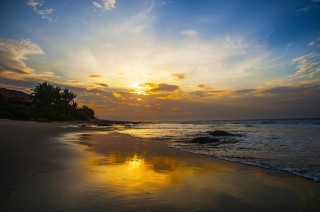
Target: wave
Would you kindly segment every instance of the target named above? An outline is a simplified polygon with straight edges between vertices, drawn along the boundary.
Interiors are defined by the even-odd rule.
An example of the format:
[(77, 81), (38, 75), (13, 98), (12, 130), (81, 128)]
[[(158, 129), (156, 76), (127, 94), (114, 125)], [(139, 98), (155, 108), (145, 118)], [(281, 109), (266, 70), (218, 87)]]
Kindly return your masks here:
[[(226, 160), (265, 168), (279, 170), (289, 172), (315, 181), (320, 182), (320, 119), (281, 119), (276, 120), (253, 120), (219, 121), (200, 121), (178, 122), (169, 122), (140, 124), (135, 125), (119, 130), (120, 133), (124, 133), (136, 137), (157, 140), (168, 142), (167, 146), (198, 154), (207, 155)], [(190, 142), (194, 137), (208, 136), (208, 131), (223, 130), (242, 136), (236, 138), (239, 142), (221, 142), (221, 145), (203, 144), (195, 144)]]

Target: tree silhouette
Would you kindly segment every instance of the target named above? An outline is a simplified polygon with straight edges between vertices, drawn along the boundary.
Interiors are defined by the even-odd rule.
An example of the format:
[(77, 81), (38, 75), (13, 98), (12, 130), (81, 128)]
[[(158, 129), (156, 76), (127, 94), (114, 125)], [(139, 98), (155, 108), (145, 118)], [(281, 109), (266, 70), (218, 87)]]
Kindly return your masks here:
[(83, 113), (89, 118), (93, 118), (94, 116), (95, 115), (93, 110), (87, 106), (85, 105), (83, 105), (79, 110)]
[[(85, 105), (78, 109), (78, 104), (73, 100), (78, 96), (67, 88), (62, 88), (58, 86), (54, 86), (46, 82), (37, 84), (33, 90), (32, 97), (33, 95), (33, 101), (37, 109), (39, 109), (42, 116), (45, 112), (49, 112), (50, 118), (54, 114), (59, 115), (61, 112), (63, 116), (67, 115), (71, 118), (90, 119), (95, 118), (94, 113), (92, 109)], [(57, 119), (57, 117), (53, 117), (53, 119)]]
[(37, 107), (42, 109), (47, 108), (50, 106), (51, 97), (48, 95), (52, 92), (49, 91), (53, 90), (53, 86), (48, 84), (49, 83), (45, 82), (40, 84), (40, 83), (36, 85), (34, 89), (32, 89), (33, 91), (32, 96), (33, 94), (33, 102), (35, 103)]
[(70, 115), (72, 107), (72, 103), (74, 102), (73, 100), (77, 95), (73, 93), (73, 92), (66, 88), (64, 88), (60, 94), (61, 96), (60, 102), (62, 106), (63, 111), (64, 115), (67, 111), (69, 115)]

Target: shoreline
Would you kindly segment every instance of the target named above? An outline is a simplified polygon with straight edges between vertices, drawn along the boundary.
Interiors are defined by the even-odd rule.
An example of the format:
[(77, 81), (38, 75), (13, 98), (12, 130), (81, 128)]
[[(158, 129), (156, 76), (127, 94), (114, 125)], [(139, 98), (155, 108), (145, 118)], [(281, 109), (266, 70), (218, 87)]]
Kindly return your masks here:
[(298, 177), (302, 178), (302, 179), (317, 183), (319, 183), (320, 185), (320, 181), (315, 180), (314, 178), (308, 177), (302, 175), (296, 174), (296, 173), (284, 170), (270, 168), (254, 164), (245, 163), (237, 161), (234, 161), (211, 155), (202, 154), (198, 153), (194, 153), (194, 152), (178, 148), (173, 147), (169, 147), (167, 148), (172, 148), (177, 149), (181, 151), (184, 151), (192, 154), (204, 156), (209, 157), (220, 160), (232, 163), (243, 165), (245, 166), (258, 168), (273, 171), (280, 172), (292, 175)]
[(131, 138), (143, 140), (150, 140), (155, 142), (159, 142), (164, 144), (169, 148), (175, 149), (179, 151), (187, 152), (188, 154), (192, 154), (197, 156), (208, 157), (214, 159), (212, 160), (217, 160), (233, 164), (236, 164), (247, 167), (251, 167), (260, 169), (278, 172), (291, 175), (292, 176), (300, 178), (304, 180), (307, 180), (311, 182), (318, 183), (320, 184), (320, 181), (314, 180), (313, 178), (309, 177), (309, 178), (305, 176), (294, 173), (289, 171), (277, 169), (270, 168), (253, 164), (249, 164), (236, 161), (234, 161), (215, 156), (214, 155), (204, 154), (197, 153), (183, 149), (169, 146), (168, 145), (165, 140), (160, 140), (154, 139), (144, 138), (123, 133), (119, 132), (113, 132), (111, 133), (115, 133), (127, 136)]
[[(81, 128), (63, 128), (73, 123), (43, 123), (18, 121), (0, 120), (1, 142), (1, 169), (6, 171), (1, 173), (0, 186), (1, 190), (0, 209), (31, 211), (41, 211), (49, 208), (53, 211), (73, 211), (97, 207), (101, 209), (120, 210), (142, 210), (149, 209), (159, 211), (164, 209), (173, 210), (183, 209), (192, 211), (197, 210), (225, 209), (226, 207), (232, 209), (238, 208), (253, 211), (257, 209), (292, 209), (293, 206), (311, 210), (320, 208), (316, 203), (320, 198), (320, 184), (314, 181), (282, 171), (267, 169), (228, 161), (210, 156), (201, 155), (173, 148), (169, 148), (165, 142), (137, 138), (114, 132), (104, 132), (100, 130)], [(299, 201), (298, 205), (291, 202), (297, 194), (304, 196), (306, 203)], [(184, 193), (189, 193), (196, 196), (191, 199)], [(40, 197), (44, 199), (41, 203), (34, 201)], [(194, 206), (187, 201), (194, 201)], [(108, 199), (101, 198), (107, 194)], [(278, 198), (284, 198), (281, 202)]]
[(167, 145), (168, 148), (171, 148), (190, 153), (190, 154), (199, 155), (212, 158), (214, 159), (221, 160), (226, 162), (233, 163), (250, 167), (254, 167), (263, 169), (268, 170), (285, 173), (288, 174), (313, 182), (318, 183), (320, 184), (320, 181), (318, 181), (311, 177), (309, 177), (292, 172), (284, 170), (266, 167), (256, 164), (243, 163), (243, 162), (238, 161), (234, 161), (226, 159), (225, 158), (212, 155), (206, 154), (197, 153), (183, 149), (175, 147), (169, 146), (167, 141), (166, 140), (154, 139), (140, 137), (124, 133), (119, 132), (115, 132), (117, 133), (125, 135), (130, 137), (133, 138), (144, 140), (150, 140), (158, 142), (162, 142)]

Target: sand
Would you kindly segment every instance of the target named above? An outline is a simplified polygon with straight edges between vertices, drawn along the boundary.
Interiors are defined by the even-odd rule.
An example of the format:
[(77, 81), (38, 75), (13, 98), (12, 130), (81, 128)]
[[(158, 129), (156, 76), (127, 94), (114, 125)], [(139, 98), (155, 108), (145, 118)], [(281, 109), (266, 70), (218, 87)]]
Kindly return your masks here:
[(128, 136), (113, 132), (87, 130), (83, 128), (65, 127), (71, 123), (44, 123), (0, 120), (0, 211), (272, 211), (320, 211), (320, 184), (306, 179), (282, 172), (258, 168), (224, 161), (210, 157), (198, 155), (170, 148), (164, 142), (133, 138)]

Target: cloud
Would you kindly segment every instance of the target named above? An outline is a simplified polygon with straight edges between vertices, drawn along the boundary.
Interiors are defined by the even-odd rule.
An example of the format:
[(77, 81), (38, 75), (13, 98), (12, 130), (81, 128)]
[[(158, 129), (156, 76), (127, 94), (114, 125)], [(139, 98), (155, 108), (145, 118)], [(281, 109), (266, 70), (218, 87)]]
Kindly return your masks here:
[(145, 82), (147, 83), (140, 83), (138, 86), (144, 89), (147, 93), (152, 92), (169, 92), (174, 91), (179, 89), (179, 86), (175, 85), (172, 85), (164, 83), (156, 84), (158, 83)]
[(287, 50), (291, 48), (293, 45), (293, 43), (291, 42), (287, 44), (285, 49)]
[(108, 10), (110, 11), (115, 8), (116, 2), (116, 0), (102, 0), (98, 1), (94, 0), (93, 3), (93, 5), (97, 8)]
[(296, 95), (300, 93), (311, 93), (315, 91), (320, 91), (320, 86), (317, 84), (301, 84), (303, 85), (289, 86), (281, 86), (272, 88), (260, 89), (253, 90), (250, 92), (257, 93), (258, 93), (266, 95), (268, 94), (273, 95), (286, 95), (284, 94), (292, 95)]
[[(125, 90), (113, 92), (111, 98), (108, 93), (105, 93), (108, 102), (102, 102), (106, 98), (93, 98), (102, 104), (98, 108), (109, 108), (102, 113), (106, 117), (110, 116), (116, 119), (123, 118), (121, 119), (147, 120), (199, 119), (230, 118), (253, 118), (288, 117), (315, 117), (320, 114), (318, 108), (320, 104), (319, 96), (320, 86), (316, 84), (310, 84), (291, 86), (282, 86), (271, 88), (241, 89), (237, 90), (219, 90), (215, 91), (205, 90), (193, 92), (187, 92), (184, 94), (187, 98), (177, 100), (165, 98), (159, 98), (158, 94), (142, 96)], [(145, 83), (145, 86), (155, 86), (164, 87), (160, 84), (150, 83)], [(168, 115), (172, 110), (176, 112)]]
[(267, 85), (272, 85), (270, 86), (274, 85), (283, 84), (285, 81), (285, 79), (277, 79), (273, 80), (266, 82)]
[(94, 74), (93, 75), (89, 75), (90, 78), (101, 78), (103, 76)]
[[(120, 120), (144, 120), (148, 121), (153, 120), (180, 120), (209, 119), (262, 118), (301, 117), (318, 117), (320, 114), (319, 110), (320, 102), (319, 94), (320, 90), (319, 81), (312, 84), (308, 84), (292, 86), (282, 86), (271, 88), (241, 89), (237, 90), (219, 90), (215, 91), (205, 90), (182, 93), (188, 98), (178, 99), (159, 98), (158, 93), (153, 93), (153, 95), (139, 95), (124, 89), (105, 90), (99, 89), (89, 89), (85, 86), (79, 86), (74, 83), (57, 83), (48, 81), (51, 83), (62, 87), (66, 87), (78, 94), (77, 101), (80, 104), (90, 105), (101, 118)], [(32, 80), (18, 81), (0, 78), (0, 86), (23, 89), (27, 92), (39, 81)], [(150, 83), (146, 83), (146, 86), (158, 86), (162, 84)]]
[(164, 83), (160, 83), (162, 84), (158, 84), (156, 88), (153, 88), (149, 91), (154, 92), (168, 92), (175, 91), (179, 89), (179, 86), (175, 85), (166, 84)]
[(176, 98), (181, 98), (179, 92), (178, 92), (180, 87), (176, 85), (173, 85), (165, 83), (161, 83), (157, 84), (158, 83), (145, 82), (147, 83), (141, 83), (139, 84), (134, 86), (134, 89), (131, 89), (130, 93), (134, 94), (143, 95), (147, 95), (145, 96), (151, 95), (155, 98), (169, 99)]
[(295, 11), (299, 13), (302, 12), (307, 12), (312, 10), (319, 9), (320, 7), (320, 1), (318, 0), (311, 0), (302, 7)]
[(36, 13), (40, 15), (42, 19), (45, 19), (49, 21), (53, 21), (52, 20), (51, 14), (52, 15), (54, 10), (51, 8), (46, 8), (48, 9), (43, 8), (43, 3), (44, 5), (43, 1), (35, 0), (28, 0), (27, 5), (31, 7), (34, 11)]
[(186, 78), (186, 74), (182, 73), (178, 73), (174, 74), (174, 73), (171, 75), (177, 79), (181, 80)]
[(320, 72), (320, 53), (313, 52), (302, 56), (292, 59), (292, 63), (297, 64), (296, 68), (297, 70), (296, 72), (290, 75), (289, 74), (289, 78), (299, 78), (310, 77), (314, 77), (314, 75)]
[(317, 43), (313, 41), (311, 42), (309, 42), (308, 46), (313, 46)]
[[(118, 25), (114, 26), (116, 30), (109, 29), (103, 28), (106, 32), (100, 35), (104, 38), (112, 39), (115, 48), (106, 48), (95, 41), (103, 38), (90, 39), (90, 48), (84, 50), (83, 48), (66, 45), (70, 51), (66, 57), (69, 58), (68, 63), (72, 65), (73, 70), (82, 69), (86, 68), (86, 75), (90, 75), (93, 69), (98, 75), (103, 73), (103, 77), (113, 78), (113, 86), (123, 87), (122, 81), (126, 81), (130, 84), (148, 81), (165, 82), (169, 84), (175, 84), (176, 79), (182, 79), (185, 75), (184, 82), (190, 84), (209, 84), (219, 87), (227, 81), (232, 80), (234, 84), (244, 84), (244, 81), (249, 81), (247, 77), (251, 75), (257, 76), (269, 65), (267, 60), (269, 55), (267, 47), (250, 40), (231, 37), (215, 38), (209, 41), (204, 41), (195, 39), (191, 41), (182, 39), (177, 41), (161, 42), (163, 41), (156, 42), (148, 37), (148, 31), (141, 36), (130, 36), (130, 34), (126, 34), (128, 25), (124, 24), (123, 28)], [(250, 87), (254, 86), (259, 83), (257, 80), (250, 80)], [(112, 70), (123, 73), (123, 75), (119, 75)], [(182, 69), (183, 73), (175, 72)]]
[(98, 85), (106, 88), (110, 86), (109, 85), (105, 83), (95, 83), (95, 85)]
[(312, 46), (311, 47), (315, 46), (320, 47), (320, 37), (318, 37), (318, 38), (308, 43), (308, 46)]
[(192, 38), (196, 37), (196, 36), (200, 33), (194, 30), (184, 30), (180, 32), (182, 33), (181, 34), (187, 37)]
[(93, 5), (98, 8), (102, 8), (102, 4), (99, 3), (95, 1), (93, 1)]
[(207, 90), (213, 89), (214, 88), (210, 86), (205, 84), (199, 84), (197, 87)]
[(29, 74), (34, 71), (25, 64), (24, 60), (28, 60), (27, 59), (26, 55), (43, 55), (44, 53), (40, 46), (36, 44), (31, 42), (30, 40), (26, 39), (15, 41), (17, 40), (6, 39), (0, 38), (0, 72), (8, 71), (16, 73), (25, 74)]
[(112, 96), (119, 99), (125, 99), (123, 95), (119, 92), (114, 92), (113, 91)]

